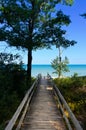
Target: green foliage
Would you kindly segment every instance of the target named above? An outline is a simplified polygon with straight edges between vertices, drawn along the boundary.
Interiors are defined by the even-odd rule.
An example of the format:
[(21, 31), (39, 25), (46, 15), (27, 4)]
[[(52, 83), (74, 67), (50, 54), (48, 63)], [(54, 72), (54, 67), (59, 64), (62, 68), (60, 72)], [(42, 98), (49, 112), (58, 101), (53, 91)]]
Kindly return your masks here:
[(48, 1), (44, 2), (44, 0), (37, 0), (33, 1), (31, 0), (27, 1), (23, 0), (22, 1), (18, 0), (19, 1), (11, 0), (7, 0), (7, 2), (4, 0), (2, 0), (1, 5), (0, 14), (1, 18), (0, 23), (4, 25), (0, 27), (0, 33), (1, 35), (0, 40), (4, 40), (10, 44), (11, 46), (15, 46), (19, 48), (20, 47), (25, 48), (31, 50), (33, 50), (35, 48), (42, 47), (43, 42), (42, 41), (40, 38), (40, 35), (42, 30), (40, 30), (42, 23), (43, 25), (44, 20), (46, 21), (48, 19), (52, 9), (55, 5), (55, 1)]
[(54, 73), (58, 74), (59, 77), (61, 77), (63, 72), (68, 72), (69, 70), (67, 65), (69, 62), (67, 57), (66, 56), (64, 60), (61, 60), (61, 62), (59, 62), (59, 57), (55, 57), (57, 58), (55, 59), (51, 62), (52, 67), (56, 70), (55, 71)]
[[(41, 27), (44, 23), (48, 22), (49, 19), (50, 21), (51, 15), (51, 14), (55, 8), (54, 8), (56, 4), (60, 3), (58, 2), (62, 2), (66, 3), (71, 4), (73, 0), (54, 0), (50, 0), (45, 2), (44, 0), (37, 0), (33, 1), (31, 0), (27, 1), (23, 0), (22, 1), (18, 0), (17, 1), (13, 0), (1, 0), (0, 9), (0, 22), (2, 26), (0, 28), (0, 40), (3, 40), (7, 42), (12, 46), (16, 46), (18, 48), (22, 47), (27, 49), (32, 50), (36, 48), (45, 46), (44, 44), (44, 40), (46, 43), (45, 36), (46, 35), (42, 35), (43, 33), (43, 31)], [(63, 24), (69, 24), (70, 22), (69, 17), (65, 15), (60, 11), (57, 13), (57, 17), (59, 18), (56, 18), (58, 22), (58, 23)], [(54, 22), (56, 21), (55, 19)]]
[(86, 13), (85, 13), (80, 16), (84, 17), (86, 20)]
[(43, 24), (42, 29), (44, 30), (45, 40), (46, 42), (52, 44), (50, 45), (55, 45), (57, 48), (62, 47), (66, 48), (70, 46), (73, 46), (76, 42), (73, 40), (71, 40), (71, 41), (65, 38), (66, 32), (66, 30), (64, 30), (63, 31), (62, 26), (67, 25), (69, 25), (71, 21), (69, 17), (70, 16), (65, 15), (61, 10), (59, 12), (58, 10), (56, 17), (54, 18), (50, 18), (47, 22)]
[(78, 77), (77, 74), (74, 74), (74, 76), (66, 78), (56, 79), (54, 79), (54, 81), (57, 85), (57, 86), (60, 90), (62, 94), (66, 100), (68, 104), (72, 110), (73, 112), (80, 121), (81, 119), (82, 125), (83, 123), (83, 128), (86, 128), (86, 119), (85, 121), (86, 117), (86, 77)]
[(4, 64), (13, 64), (11, 63), (15, 64), (13, 63), (17, 64), (15, 63), (20, 62), (22, 65), (21, 59), (23, 58), (18, 55), (19, 54), (14, 55), (7, 53), (9, 54), (5, 53), (0, 53), (0, 65), (1, 63)]
[[(51, 62), (53, 68), (57, 71), (54, 72), (57, 73), (60, 78), (62, 76), (62, 72), (67, 72), (69, 71), (67, 65), (69, 63), (67, 57), (65, 57), (65, 58), (62, 62), (61, 57), (62, 52), (61, 51), (61, 47), (66, 48), (70, 46), (73, 46), (76, 42), (73, 40), (71, 41), (65, 38), (66, 30), (63, 30), (62, 27), (64, 25), (69, 25), (71, 21), (70, 20), (69, 16), (65, 15), (61, 10), (59, 12), (58, 10), (56, 17), (51, 19), (50, 21), (49, 19), (49, 26), (45, 31), (47, 34), (46, 35), (49, 39), (49, 43), (51, 43), (51, 44), (56, 46), (57, 49), (58, 47), (59, 55), (56, 59), (54, 59), (52, 63)], [(50, 38), (48, 37), (52, 37)]]
[(28, 86), (26, 86), (26, 71), (22, 68), (22, 64), (23, 65), (21, 60), (17, 64), (17, 60), (22, 58), (19, 57), (19, 55), (15, 55), (3, 53), (0, 53), (0, 129), (5, 129), (3, 128), (4, 126), (12, 116), (17, 108), (20, 102), (24, 96), (28, 88)]
[(81, 86), (83, 86), (83, 79), (78, 77), (78, 75), (79, 74), (75, 73), (74, 74), (71, 79), (72, 79), (72, 87), (76, 88), (75, 89)]
[(18, 48), (19, 49), (23, 48), (24, 49), (28, 51), (28, 58), (27, 65), (28, 63), (27, 70), (27, 76), (30, 83), (31, 81), (31, 72), (32, 54), (32, 50), (35, 49), (42, 48), (46, 46), (46, 42), (44, 42), (45, 36), (41, 27), (43, 23), (47, 21), (51, 15), (51, 11), (53, 11), (53, 7), (54, 9), (56, 2), (57, 4), (56, 0), (46, 1), (46, 2), (43, 0), (21, 0), (10, 0), (2, 0), (0, 4), (1, 8), (0, 9), (0, 40), (5, 41), (11, 46), (14, 46)]
[(66, 0), (66, 4), (71, 6), (74, 2), (74, 0)]
[[(55, 8), (55, 5), (60, 2), (62, 1), (63, 3), (63, 0), (59, 1), (60, 0), (46, 0), (48, 1), (40, 0), (16, 0), (1, 0), (0, 5), (0, 40), (2, 41), (6, 41), (10, 46), (14, 46), (18, 48), (19, 49), (23, 48), (24, 49), (28, 51), (28, 60), (27, 65), (28, 63), (27, 70), (27, 78), (29, 74), (29, 78), (30, 76), (29, 80), (31, 80), (31, 72), (32, 54), (32, 50), (35, 49), (46, 47), (49, 47), (49, 41), (47, 37), (46, 39), (46, 35), (43, 28), (42, 27), (43, 24), (48, 22), (52, 15), (51, 15)], [(71, 5), (71, 1), (69, 0), (65, 0), (64, 2), (69, 4), (70, 3)], [(67, 16), (66, 19), (67, 21)]]
[(68, 18), (70, 17), (64, 14), (63, 13), (61, 10), (57, 12), (56, 17), (54, 20), (54, 22), (58, 23), (59, 26), (65, 25), (69, 25), (71, 22), (70, 18)]

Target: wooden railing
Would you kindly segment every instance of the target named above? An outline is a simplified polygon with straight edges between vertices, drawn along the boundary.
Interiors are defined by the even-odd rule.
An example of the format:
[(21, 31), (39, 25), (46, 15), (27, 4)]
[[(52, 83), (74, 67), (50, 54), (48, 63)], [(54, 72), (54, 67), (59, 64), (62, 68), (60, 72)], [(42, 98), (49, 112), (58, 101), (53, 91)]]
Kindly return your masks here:
[(38, 83), (40, 79), (41, 75), (39, 74), (36, 79), (32, 86), (31, 87), (27, 92), (25, 96), (20, 104), (18, 108), (14, 114), (12, 118), (9, 122), (5, 129), (6, 130), (12, 130), (14, 127), (19, 117), (19, 120), (17, 124), (18, 124), (16, 128), (15, 129), (15, 130), (19, 130), (21, 126), (21, 125), (26, 113), (31, 101), (33, 95), (38, 85)]
[(53, 88), (56, 99), (58, 101), (59, 107), (61, 111), (61, 113), (62, 113), (65, 120), (66, 124), (68, 128), (68, 130), (83, 130), (80, 124), (79, 125), (79, 121), (78, 121), (73, 113), (69, 107), (67, 103), (62, 95), (57, 87), (54, 83), (52, 78), (48, 73), (48, 76), (47, 76), (51, 85)]

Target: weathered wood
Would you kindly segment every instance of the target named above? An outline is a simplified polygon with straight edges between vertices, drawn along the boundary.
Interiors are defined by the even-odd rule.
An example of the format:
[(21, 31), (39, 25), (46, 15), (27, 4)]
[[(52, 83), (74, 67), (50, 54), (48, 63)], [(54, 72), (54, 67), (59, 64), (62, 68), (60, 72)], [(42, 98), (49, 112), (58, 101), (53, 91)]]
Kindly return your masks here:
[[(77, 119), (76, 118), (74, 114), (73, 113), (64, 98), (57, 87), (53, 82), (52, 78), (48, 75), (48, 79), (50, 79), (51, 80), (51, 83), (59, 99), (60, 105), (63, 115), (65, 115), (66, 120), (67, 124), (70, 130), (71, 130), (71, 127), (70, 127), (69, 121), (67, 120), (66, 115), (65, 115), (64, 108), (66, 109), (66, 111), (68, 112), (70, 118), (75, 128), (75, 130), (83, 130)], [(63, 108), (62, 105), (65, 107)], [(63, 104), (61, 105), (61, 104)]]
[(71, 124), (70, 123), (64, 112), (64, 110), (60, 101), (55, 91), (54, 92), (54, 93), (57, 98), (59, 105), (60, 108), (64, 118), (68, 128), (68, 130), (72, 130)]
[(65, 123), (64, 125), (63, 116), (62, 118), (61, 114), (56, 105), (55, 100), (54, 101), (52, 90), (53, 92), (51, 85), (50, 87), (46, 79), (41, 79), (39, 87), (37, 92), (33, 99), (33, 100), (30, 106), (30, 110), (28, 110), (28, 111), (25, 118), (23, 123), (22, 124), (21, 130), (66, 130)]
[[(79, 123), (70, 109), (65, 100), (61, 94), (59, 90), (52, 81), (51, 77), (48, 74), (48, 78), (47, 80), (45, 76), (43, 80), (42, 78), (39, 85), (38, 86), (38, 82), (40, 78), (40, 76), (39, 75), (37, 79), (34, 83), (30, 89), (26, 94), (24, 98), (14, 115), (5, 129), (6, 130), (12, 130), (13, 127), (15, 123), (22, 111), (23, 110), (23, 113), (21, 117), (18, 125), (16, 129), (17, 130), (21, 129), (22, 130), (66, 130), (66, 127), (64, 123), (63, 118), (64, 117), (67, 123), (68, 127), (69, 130), (72, 130), (72, 128), (70, 124), (68, 119), (65, 114), (64, 109), (66, 109), (69, 114), (70, 118), (74, 125), (76, 130), (82, 130), (82, 129)], [(53, 92), (55, 92), (55, 96), (57, 97), (60, 108), (62, 112), (63, 116), (61, 114), (58, 108), (53, 95)], [(30, 102), (32, 98), (34, 93), (34, 88), (37, 87), (38, 89), (37, 93), (35, 94), (33, 99), (30, 105)], [(48, 81), (49, 78), (50, 84)], [(24, 108), (24, 110), (22, 109)]]
[[(25, 96), (24, 98), (20, 104), (18, 108), (14, 114), (12, 118), (6, 127), (5, 130), (12, 130), (19, 116), (21, 114), (21, 112), (25, 105), (26, 104), (27, 107), (27, 105), (26, 102), (29, 103), (28, 100), (31, 100), (31, 99), (29, 99), (29, 95), (33, 92), (35, 85), (36, 85), (39, 79), (39, 75), (33, 84), (32, 87), (28, 91)], [(22, 120), (22, 121), (25, 115), (25, 114), (23, 115)], [(26, 113), (26, 112), (25, 112)]]
[(34, 91), (33, 91), (29, 98), (24, 110), (21, 118), (16, 129), (17, 130), (19, 130), (21, 127), (21, 125), (23, 121), (26, 114), (27, 110), (29, 106), (29, 104), (33, 95)]

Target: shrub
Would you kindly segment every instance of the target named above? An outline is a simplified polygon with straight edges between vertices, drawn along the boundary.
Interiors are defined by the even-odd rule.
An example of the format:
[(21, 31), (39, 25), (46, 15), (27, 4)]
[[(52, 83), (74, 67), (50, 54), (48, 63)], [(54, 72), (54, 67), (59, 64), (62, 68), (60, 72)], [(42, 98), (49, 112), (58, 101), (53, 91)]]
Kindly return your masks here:
[(7, 54), (6, 56), (6, 53), (4, 54), (1, 53), (0, 56), (0, 130), (3, 129), (4, 126), (6, 122), (10, 119), (17, 108), (20, 102), (24, 96), (26, 91), (27, 91), (28, 87), (27, 89), (26, 82), (26, 72), (22, 67), (22, 63), (21, 61), (18, 65), (16, 62), (13, 62), (18, 58), (19, 58), (18, 56), (14, 56), (11, 54)]
[[(83, 127), (85, 127), (86, 129), (86, 119), (85, 121), (86, 117), (86, 77), (79, 77), (75, 74), (73, 74), (75, 75), (70, 78), (54, 79), (54, 81), (57, 86), (60, 90), (62, 94), (66, 100), (72, 110), (78, 119), (81, 120), (81, 121), (83, 125)], [(81, 117), (83, 118), (80, 118)]]

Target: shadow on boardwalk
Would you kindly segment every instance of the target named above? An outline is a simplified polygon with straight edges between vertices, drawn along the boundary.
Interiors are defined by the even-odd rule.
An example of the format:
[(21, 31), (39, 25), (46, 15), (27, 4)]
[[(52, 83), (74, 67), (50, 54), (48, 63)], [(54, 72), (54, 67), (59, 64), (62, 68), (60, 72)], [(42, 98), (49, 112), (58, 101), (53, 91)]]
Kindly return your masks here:
[(22, 124), (21, 130), (66, 130), (65, 123), (64, 125), (63, 117), (61, 115), (59, 110), (56, 105), (55, 101), (53, 97), (52, 91), (52, 87), (50, 86), (49, 85), (47, 80), (48, 79), (42, 78), (40, 82), (40, 85), (37, 87), (39, 87), (36, 94), (34, 96), (32, 103), (31, 102), (30, 108), (27, 113), (23, 123)]

